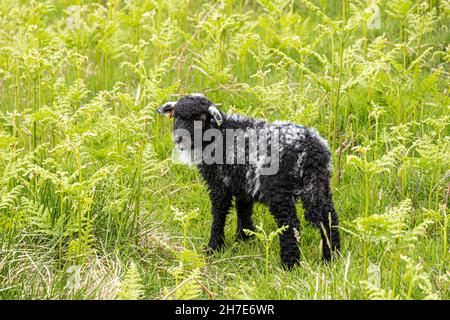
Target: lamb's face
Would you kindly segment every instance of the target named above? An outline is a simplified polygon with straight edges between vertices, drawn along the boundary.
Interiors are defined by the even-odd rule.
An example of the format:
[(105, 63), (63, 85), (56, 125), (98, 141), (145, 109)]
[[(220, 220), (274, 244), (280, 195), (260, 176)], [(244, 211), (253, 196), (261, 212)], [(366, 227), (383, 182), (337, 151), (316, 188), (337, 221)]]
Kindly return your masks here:
[(158, 108), (157, 113), (164, 114), (170, 118), (174, 118), (172, 137), (176, 148), (182, 151), (194, 149), (194, 136), (196, 132), (202, 137), (205, 130), (211, 127), (211, 121), (215, 121), (220, 126), (222, 119), (222, 114), (213, 103), (202, 95), (198, 94), (193, 94), (184, 96), (176, 102), (169, 102)]

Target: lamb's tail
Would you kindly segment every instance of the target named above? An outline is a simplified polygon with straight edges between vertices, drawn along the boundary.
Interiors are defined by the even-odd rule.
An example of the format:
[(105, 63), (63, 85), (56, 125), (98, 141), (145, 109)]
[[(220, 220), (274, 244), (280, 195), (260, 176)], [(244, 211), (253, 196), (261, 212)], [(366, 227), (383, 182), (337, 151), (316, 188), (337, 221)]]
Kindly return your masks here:
[(312, 129), (307, 129), (305, 135), (305, 156), (303, 162), (303, 166), (306, 168), (325, 168), (329, 169), (331, 165), (331, 152), (329, 147), (327, 141), (320, 136), (316, 130)]

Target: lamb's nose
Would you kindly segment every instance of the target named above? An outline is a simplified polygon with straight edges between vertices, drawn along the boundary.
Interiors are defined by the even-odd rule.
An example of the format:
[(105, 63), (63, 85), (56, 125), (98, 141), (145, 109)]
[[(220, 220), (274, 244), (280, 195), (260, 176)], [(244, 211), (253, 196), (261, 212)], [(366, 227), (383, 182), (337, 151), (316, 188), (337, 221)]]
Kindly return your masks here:
[(174, 138), (174, 142), (177, 144), (181, 144), (183, 140), (183, 136), (177, 136)]

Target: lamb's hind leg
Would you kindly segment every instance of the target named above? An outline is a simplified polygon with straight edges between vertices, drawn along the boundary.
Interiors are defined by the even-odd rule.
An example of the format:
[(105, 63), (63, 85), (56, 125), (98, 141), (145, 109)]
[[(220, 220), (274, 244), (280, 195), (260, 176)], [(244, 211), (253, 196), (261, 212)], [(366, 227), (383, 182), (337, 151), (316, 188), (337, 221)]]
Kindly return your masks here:
[(300, 256), (300, 252), (294, 230), (298, 230), (299, 226), (299, 222), (296, 211), (295, 204), (295, 200), (291, 194), (276, 194), (269, 200), (269, 209), (276, 221), (279, 228), (287, 225), (287, 229), (280, 235), (280, 253), (283, 264), (289, 269), (299, 262)]
[(338, 227), (338, 217), (333, 205), (332, 196), (330, 189), (329, 175), (324, 174), (310, 176), (305, 185), (305, 189), (301, 196), (302, 202), (305, 212), (306, 219), (314, 224), (320, 231), (322, 239), (322, 249), (323, 259), (327, 261), (331, 260), (332, 253), (340, 250), (340, 239)]
[(255, 230), (252, 219), (253, 202), (251, 200), (247, 200), (243, 198), (236, 198), (236, 202), (237, 224), (236, 239), (241, 239), (246, 240), (250, 236), (245, 233), (244, 229)]

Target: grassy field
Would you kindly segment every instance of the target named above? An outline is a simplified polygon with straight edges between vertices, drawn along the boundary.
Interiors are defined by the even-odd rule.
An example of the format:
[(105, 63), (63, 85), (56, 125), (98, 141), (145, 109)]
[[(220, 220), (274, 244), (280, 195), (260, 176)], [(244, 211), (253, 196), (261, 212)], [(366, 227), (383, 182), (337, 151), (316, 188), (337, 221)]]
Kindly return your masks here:
[[(450, 299), (449, 243), (450, 147), (450, 2), (434, 0), (347, 1), (315, 0), (203, 1), (175, 0), (31, 1), (1, 0), (0, 5), (0, 299), (378, 299)], [(329, 142), (333, 156), (333, 189), (336, 208), (340, 216), (342, 241), (341, 257), (329, 265), (321, 261), (320, 233), (305, 221), (299, 204), (301, 264), (289, 273), (281, 267), (278, 240), (234, 242), (236, 219), (233, 209), (226, 226), (227, 248), (211, 257), (203, 254), (210, 230), (210, 205), (207, 191), (197, 169), (172, 163), (171, 121), (154, 113), (158, 105), (190, 92), (203, 92), (223, 110), (270, 120), (281, 119), (316, 128)], [(276, 224), (264, 205), (255, 207), (255, 221), (268, 236), (276, 230)]]

